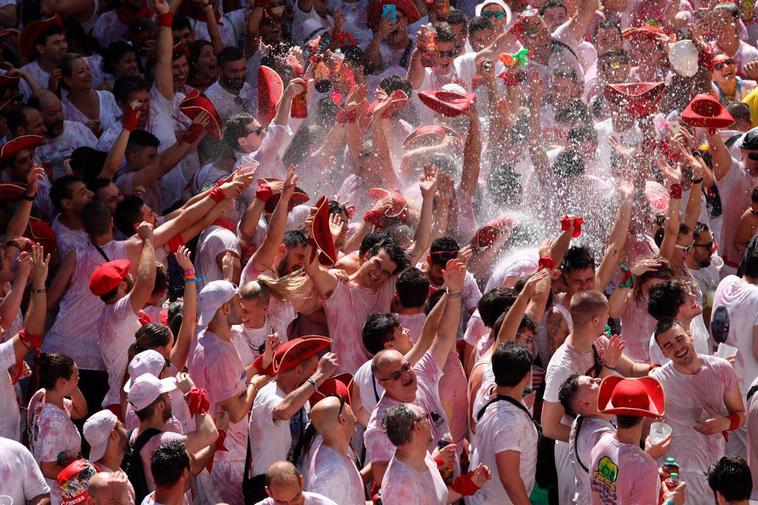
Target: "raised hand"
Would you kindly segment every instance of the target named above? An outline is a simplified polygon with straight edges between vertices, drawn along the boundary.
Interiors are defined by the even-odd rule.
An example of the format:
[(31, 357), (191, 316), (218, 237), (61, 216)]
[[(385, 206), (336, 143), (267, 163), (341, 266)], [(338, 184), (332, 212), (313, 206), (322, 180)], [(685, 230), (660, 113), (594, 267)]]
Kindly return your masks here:
[(184, 394), (185, 394), (195, 387), (194, 381), (192, 379), (189, 374), (184, 372), (179, 372), (176, 377), (176, 384), (178, 389)]
[(194, 270), (194, 266), (190, 258), (190, 250), (182, 244), (174, 254), (174, 256), (179, 266), (184, 270)]
[(152, 8), (157, 14), (162, 15), (167, 14), (170, 10), (169, 4), (168, 4), (167, 0), (152, 0), (151, 3)]
[(479, 487), (481, 487), (487, 481), (491, 479), (491, 473), (488, 467), (481, 462), (473, 471), (471, 478), (472, 482)]
[(281, 343), (277, 332), (267, 336), (264, 345), (263, 357), (263, 361), (262, 365), (264, 369), (268, 367), (271, 363), (273, 361), (274, 353)]
[(18, 260), (17, 275), (22, 279), (28, 279), (32, 272), (33, 268), (33, 259), (31, 254), (23, 251), (18, 254)]
[(331, 377), (335, 372), (339, 364), (339, 361), (336, 354), (332, 352), (327, 352), (319, 361), (317, 371), (321, 373), (325, 378)]
[(32, 263), (32, 276), (33, 288), (40, 289), (44, 288), (48, 273), (50, 258), (50, 254), (44, 255), (44, 248), (39, 244), (33, 244), (31, 253)]
[(615, 369), (622, 354), (625, 347), (623, 339), (619, 335), (615, 334), (610, 337), (609, 342), (602, 354), (603, 362), (608, 368)]
[(543, 281), (544, 279), (549, 278), (549, 274), (553, 274), (548, 269), (544, 268), (531, 276), (525, 283), (523, 289), (524, 293), (531, 298), (534, 294), (539, 283)]
[(438, 180), (438, 169), (431, 164), (426, 164), (424, 167), (424, 171), (419, 180), (419, 187), (423, 198), (428, 198), (433, 197), (436, 191)]
[(693, 427), (694, 430), (706, 435), (721, 433), (728, 430), (731, 423), (730, 419), (721, 415), (720, 413), (705, 404), (704, 409), (710, 417), (698, 421)]
[(654, 459), (662, 458), (666, 453), (670, 444), (672, 439), (670, 434), (663, 439), (655, 443), (652, 442), (649, 436), (645, 441), (645, 452)]
[(462, 291), (467, 270), (465, 265), (459, 258), (453, 258), (448, 261), (444, 270), (443, 271), (443, 276), (444, 282), (450, 292), (458, 293)]
[(144, 241), (147, 240), (151, 240), (153, 237), (154, 226), (149, 223), (143, 220), (137, 227), (137, 234), (140, 239)]
[(473, 254), (473, 250), (472, 245), (468, 244), (463, 247), (458, 251), (457, 255), (457, 259), (458, 259), (465, 264), (467, 264)]

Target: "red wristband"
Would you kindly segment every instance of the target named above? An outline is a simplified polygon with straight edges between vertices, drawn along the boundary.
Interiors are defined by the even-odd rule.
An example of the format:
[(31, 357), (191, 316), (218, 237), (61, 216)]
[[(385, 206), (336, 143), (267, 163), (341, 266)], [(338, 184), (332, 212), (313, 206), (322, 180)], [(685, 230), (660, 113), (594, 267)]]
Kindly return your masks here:
[(273, 196), (273, 190), (270, 186), (266, 181), (260, 181), (256, 193), (256, 199), (266, 202)]
[(138, 121), (138, 117), (135, 110), (128, 105), (125, 110), (124, 115), (122, 119), (123, 128), (131, 133), (135, 128), (136, 129)]
[(26, 329), (21, 329), (18, 334), (19, 338), (24, 345), (31, 351), (32, 350), (38, 353), (40, 349), (42, 342), (42, 336), (32, 334), (26, 331)]
[(551, 256), (543, 256), (539, 258), (538, 265), (538, 270), (541, 270), (546, 268), (552, 271), (553, 270), (555, 269), (555, 263)]
[(186, 399), (190, 414), (193, 418), (197, 414), (206, 415), (210, 407), (208, 396), (206, 392), (202, 389), (194, 387), (186, 395)]
[(730, 425), (727, 431), (733, 431), (740, 427), (741, 423), (739, 416), (736, 414), (730, 414), (726, 417), (730, 420)]
[(682, 188), (681, 184), (677, 183), (676, 184), (672, 184), (670, 188), (669, 193), (670, 198), (675, 199), (681, 199), (682, 197)]
[(270, 363), (268, 367), (263, 367), (263, 354), (261, 354), (251, 363), (259, 373), (265, 375), (270, 376), (274, 376), (273, 367), (273, 363)]
[(384, 217), (385, 219), (384, 211), (378, 210), (374, 210), (368, 211), (364, 214), (363, 220), (373, 225), (381, 228), (384, 224)]
[(176, 253), (180, 246), (184, 245), (185, 243), (181, 235), (176, 235), (171, 239), (167, 242), (166, 246), (171, 253)]
[(209, 191), (209, 197), (217, 203), (223, 201), (226, 197), (223, 191), (220, 186), (216, 186)]
[(440, 457), (436, 457), (433, 459), (438, 468), (440, 468), (440, 469), (445, 467), (445, 462)]
[(475, 472), (471, 471), (458, 477), (451, 483), (451, 488), (458, 493), (464, 496), (472, 496), (479, 490), (479, 486), (474, 483), (472, 479), (473, 473)]
[[(572, 238), (578, 238), (582, 234), (581, 226), (584, 222), (584, 219), (581, 217), (574, 217), (573, 219), (574, 229), (572, 233)], [(565, 231), (569, 229), (571, 224), (572, 218), (565, 214), (561, 220), (562, 231)]]
[(174, 16), (173, 12), (169, 12), (158, 16), (157, 25), (160, 27), (165, 27), (172, 28)]

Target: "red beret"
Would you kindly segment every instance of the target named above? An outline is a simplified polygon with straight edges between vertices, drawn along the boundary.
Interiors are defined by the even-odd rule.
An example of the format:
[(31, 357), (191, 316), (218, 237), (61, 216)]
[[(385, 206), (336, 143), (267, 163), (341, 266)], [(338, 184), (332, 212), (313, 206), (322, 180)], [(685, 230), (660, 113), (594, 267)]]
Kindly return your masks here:
[(27, 149), (32, 150), (43, 144), (44, 140), (42, 136), (36, 135), (22, 135), (11, 140), (5, 144), (0, 149), (0, 163), (4, 163), (8, 161), (21, 151)]
[(371, 188), (368, 192), (370, 197), (375, 200), (379, 200), (388, 196), (392, 198), (392, 207), (385, 211), (385, 216), (389, 218), (397, 218), (403, 221), (407, 216), (407, 208), (408, 206), (407, 201), (403, 195), (397, 190), (388, 191), (382, 188)]
[(24, 57), (29, 58), (33, 55), (37, 39), (48, 29), (54, 26), (58, 26), (63, 27), (62, 18), (57, 14), (52, 17), (37, 21), (32, 22), (25, 26), (19, 37), (19, 44), (21, 52)]
[(624, 40), (646, 39), (653, 40), (662, 43), (675, 42), (676, 38), (675, 34), (670, 35), (658, 27), (646, 25), (647, 26), (635, 27), (631, 27), (622, 31)]
[(131, 266), (131, 261), (124, 259), (120, 259), (107, 262), (99, 265), (89, 278), (89, 287), (92, 293), (97, 296), (101, 296), (106, 294), (118, 287), (120, 283), (124, 281), (128, 274)]
[(454, 92), (444, 91), (436, 91), (432, 92), (426, 91), (418, 93), (418, 97), (423, 103), (436, 112), (449, 117), (453, 117), (465, 114), (476, 100), (475, 94), (462, 94)]
[(273, 358), (272, 367), (274, 373), (277, 374), (288, 371), (313, 356), (328, 348), (333, 340), (323, 336), (311, 335), (287, 341), (278, 347)]
[(210, 116), (210, 120), (205, 129), (217, 139), (221, 139), (222, 133), (220, 116), (211, 101), (203, 94), (194, 89), (178, 106), (179, 110), (192, 120), (201, 112), (205, 112)]
[(654, 113), (663, 96), (665, 85), (663, 82), (634, 82), (636, 83), (607, 84), (604, 89), (604, 96), (610, 102), (616, 105), (623, 107), (625, 111), (634, 117), (643, 117)]

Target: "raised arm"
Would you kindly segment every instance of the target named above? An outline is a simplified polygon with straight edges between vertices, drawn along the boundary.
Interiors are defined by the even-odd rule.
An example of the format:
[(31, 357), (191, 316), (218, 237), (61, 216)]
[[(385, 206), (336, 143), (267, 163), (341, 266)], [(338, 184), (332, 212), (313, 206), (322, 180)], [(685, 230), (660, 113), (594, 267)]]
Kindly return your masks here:
[(156, 53), (156, 64), (154, 68), (154, 86), (167, 101), (172, 102), (174, 97), (172, 65), (173, 47), (172, 25), (173, 19), (173, 13), (170, 12), (170, 7), (166, 0), (152, 0), (153, 8), (157, 12), (158, 37)]
[(525, 313), (532, 297), (535, 294), (537, 285), (542, 281), (549, 278), (550, 269), (542, 269), (530, 277), (526, 282), (522, 290), (517, 297), (514, 303), (509, 309), (504, 318), (497, 335), (495, 341), (488, 352), (491, 354), (502, 343), (509, 340), (514, 340), (523, 319)]
[(211, 1), (204, 2), (204, 0), (193, 0), (201, 6), (206, 16), (207, 29), (212, 45), (214, 53), (217, 54), (222, 50), (224, 46), (219, 27), (219, 24), (216, 18), (216, 11), (213, 2)]
[[(182, 310), (182, 322), (170, 354), (170, 360), (178, 370), (183, 370), (186, 364), (190, 349), (191, 342), (196, 328), (197, 310), (197, 289), (196, 278), (185, 273), (185, 277)], [(194, 271), (194, 266), (190, 259), (190, 251), (186, 247), (181, 246), (174, 255), (177, 262), (184, 272)]]
[(670, 195), (667, 220), (664, 231), (664, 235), (660, 250), (660, 255), (665, 258), (670, 259), (673, 255), (677, 240), (681, 221), (680, 215), (681, 197), (681, 172), (678, 168), (674, 168), (664, 161), (659, 161), (659, 166), (664, 176), (665, 183)]
[(444, 294), (437, 302), (437, 303), (428, 314), (419, 337), (410, 351), (404, 355), (406, 359), (410, 364), (415, 364), (429, 348), (437, 335), (442, 316), (447, 306), (447, 294)]
[(379, 104), (375, 109), (373, 113), (372, 126), (373, 148), (375, 155), (378, 159), (379, 173), (381, 180), (385, 181), (385, 186), (391, 188), (400, 187), (400, 183), (395, 172), (390, 154), (390, 149), (385, 130), (387, 120), (384, 117), (385, 113), (406, 103), (408, 98), (401, 90), (394, 90), (390, 96)]
[(44, 176), (44, 169), (41, 167), (34, 167), (28, 173), (26, 178), (27, 182), (27, 189), (8, 223), (4, 238), (5, 242), (7, 242), (23, 235), (28, 225), (34, 201), (38, 191), (39, 186), (39, 182)]
[(438, 170), (432, 165), (424, 167), (424, 173), (420, 179), (419, 185), (422, 197), (422, 203), (420, 215), (415, 234), (413, 246), (407, 251), (411, 265), (415, 265), (421, 259), (431, 242), (431, 230), (433, 218), (433, 206), (434, 196), (437, 186), (437, 178)]
[(596, 290), (604, 291), (614, 272), (624, 254), (626, 242), (631, 221), (632, 207), (632, 196), (633, 188), (631, 184), (624, 181), (619, 186), (619, 192), (621, 196), (621, 203), (609, 237), (609, 243), (605, 250), (595, 276), (594, 286)]
[(716, 181), (718, 181), (725, 177), (731, 168), (733, 161), (730, 153), (723, 141), (717, 130), (712, 135), (709, 130), (707, 133), (707, 139), (712, 159), (713, 172)]
[(462, 190), (473, 198), (477, 188), (480, 171), (481, 157), (481, 140), (479, 119), (476, 106), (473, 102), (467, 113), (470, 123), (468, 134), (464, 145), (463, 168), (460, 185)]
[(297, 177), (295, 174), (295, 167), (291, 166), (288, 171), (287, 176), (281, 191), (281, 196), (273, 213), (270, 221), (267, 235), (260, 247), (256, 250), (251, 259), (256, 270), (262, 272), (273, 267), (274, 261), (278, 251), (279, 247), (283, 240), (287, 221), (289, 201), (294, 192), (297, 181)]
[(439, 367), (442, 368), (455, 343), (460, 322), (462, 306), (462, 293), (466, 272), (465, 264), (456, 257), (448, 261), (443, 272), (443, 276), (447, 290), (447, 298), (444, 312), (441, 318), (437, 335), (429, 350)]
[(314, 392), (312, 381), (317, 389), (328, 378), (335, 372), (339, 363), (337, 357), (334, 353), (329, 352), (320, 358), (316, 372), (308, 378), (311, 380), (307, 381), (286, 396), (274, 409), (272, 414), (274, 421), (281, 421), (290, 419), (296, 412), (302, 408)]
[(154, 288), (156, 273), (156, 266), (155, 255), (152, 242), (153, 230), (153, 226), (146, 222), (141, 222), (137, 229), (137, 235), (142, 241), (142, 250), (134, 285), (129, 295), (133, 311), (136, 314), (142, 309), (150, 297)]
[(570, 36), (578, 43), (584, 40), (584, 36), (589, 26), (593, 19), (598, 7), (598, 0), (581, 0), (578, 6), (576, 13), (570, 21), (567, 27)]

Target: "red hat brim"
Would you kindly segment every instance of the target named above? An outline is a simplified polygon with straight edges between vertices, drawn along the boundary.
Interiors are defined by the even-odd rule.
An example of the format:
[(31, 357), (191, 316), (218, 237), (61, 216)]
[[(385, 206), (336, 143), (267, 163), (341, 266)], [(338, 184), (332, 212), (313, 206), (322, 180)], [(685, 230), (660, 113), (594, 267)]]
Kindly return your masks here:
[(435, 137), (439, 141), (443, 140), (445, 136), (452, 136), (459, 137), (458, 133), (454, 130), (445, 126), (433, 124), (421, 126), (408, 135), (403, 141), (402, 146), (403, 148), (407, 148), (411, 143), (418, 139), (426, 137)]
[(403, 215), (408, 213), (407, 212), (408, 203), (404, 196), (397, 190), (389, 191), (382, 188), (372, 188), (367, 191), (370, 197), (375, 200), (379, 200), (388, 196), (392, 198), (393, 206), (385, 211), (385, 216), (389, 218), (396, 218), (403, 219)]
[(3, 73), (0, 77), (0, 89), (16, 89), (18, 86), (21, 77), (15, 76), (8, 76)]
[(466, 113), (470, 108), (476, 98), (474, 94), (461, 94), (453, 92), (443, 91), (436, 91), (432, 92), (419, 92), (418, 97), (424, 104), (436, 112), (449, 117), (455, 117)]
[(19, 47), (22, 55), (28, 59), (33, 55), (35, 43), (37, 39), (44, 31), (53, 26), (58, 26), (63, 27), (63, 23), (59, 14), (55, 14), (53, 17), (33, 22), (28, 24), (21, 33), (19, 39)]
[(665, 91), (665, 84), (662, 82), (637, 82), (633, 83), (613, 84), (606, 85), (604, 89), (604, 95), (607, 100), (612, 103), (623, 107), (625, 111), (634, 117), (643, 117), (652, 114), (656, 111)]
[(43, 144), (44, 140), (42, 136), (36, 135), (22, 135), (11, 140), (5, 144), (0, 149), (0, 162), (5, 162), (7, 161), (23, 150), (33, 150)]
[(312, 226), (312, 235), (314, 238), (316, 248), (318, 252), (318, 258), (320, 263), (325, 266), (330, 266), (336, 263), (337, 259), (337, 255), (330, 229), (329, 222), (328, 199), (326, 196), (322, 196), (316, 203), (316, 212)]
[[(664, 415), (665, 399), (664, 391), (660, 383), (652, 377), (626, 378), (616, 375), (606, 376), (601, 384), (598, 393), (598, 409), (601, 413), (608, 414), (641, 417), (660, 417)], [(634, 404), (640, 398), (633, 398), (634, 394), (639, 394), (642, 390), (647, 397), (640, 403)], [(623, 389), (630, 391), (632, 395), (624, 395)]]
[(353, 381), (353, 375), (347, 372), (343, 372), (328, 379), (322, 383), (318, 390), (313, 393), (309, 399), (309, 403), (312, 409), (320, 400), (330, 396), (342, 396), (346, 403), (352, 406), (351, 397), (351, 389)]
[(397, 10), (403, 13), (407, 20), (407, 24), (410, 25), (421, 19), (421, 14), (411, 0), (378, 0), (380, 1), (370, 3), (367, 14), (367, 23), (370, 28), (375, 29), (378, 27), (384, 5), (393, 4), (396, 6)]
[(633, 40), (637, 38), (644, 38), (656, 41), (662, 43), (676, 42), (676, 35), (672, 34), (670, 35), (658, 27), (650, 26), (641, 26), (639, 27), (631, 27), (623, 30), (622, 35), (625, 40)]
[(56, 249), (57, 239), (55, 234), (51, 227), (47, 222), (37, 218), (30, 217), (29, 222), (23, 236), (42, 245), (45, 253), (53, 255)]
[(276, 351), (273, 359), (272, 366), (273, 372), (277, 374), (288, 371), (312, 356), (313, 356), (328, 348), (331, 344), (332, 340), (326, 337), (317, 335), (309, 335), (291, 340), (279, 346)]
[[(288, 211), (291, 211), (296, 206), (304, 204), (309, 200), (309, 196), (305, 191), (296, 186), (294, 192), (290, 198), (288, 205)], [(264, 211), (267, 213), (273, 213), (281, 197), (281, 192), (276, 192), (264, 203)], [(257, 180), (259, 185), (264, 184), (268, 185), (273, 182), (284, 182), (279, 179), (273, 178), (265, 178)]]
[(0, 185), (0, 201), (14, 201), (19, 200), (23, 196), (27, 189), (26, 185), (13, 182), (2, 182)]
[(698, 94), (692, 100), (681, 114), (680, 119), (682, 123), (695, 127), (701, 127), (713, 129), (724, 128), (733, 124), (735, 120), (725, 107), (712, 95), (708, 94)]
[(284, 86), (282, 79), (276, 71), (265, 65), (261, 65), (258, 71), (258, 120), (262, 125), (266, 126), (272, 121), (276, 114), (279, 103), (283, 94)]
[(219, 115), (213, 103), (203, 94), (194, 89), (183, 101), (178, 104), (178, 109), (188, 117), (193, 120), (200, 112), (205, 112), (210, 116), (210, 120), (205, 129), (216, 138), (220, 140), (222, 135), (221, 120)]

